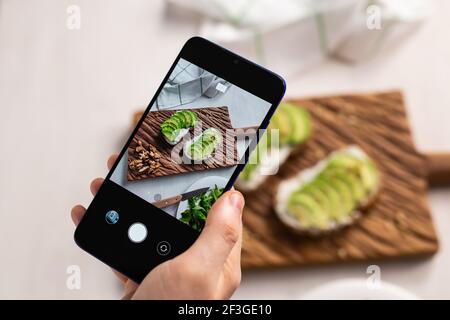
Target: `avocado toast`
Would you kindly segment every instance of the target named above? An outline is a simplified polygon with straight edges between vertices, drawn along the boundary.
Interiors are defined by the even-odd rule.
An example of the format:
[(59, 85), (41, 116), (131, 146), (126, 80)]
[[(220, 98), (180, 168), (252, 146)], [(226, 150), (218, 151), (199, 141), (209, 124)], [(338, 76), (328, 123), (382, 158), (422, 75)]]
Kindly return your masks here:
[[(275, 173), (279, 166), (286, 161), (292, 151), (297, 147), (305, 143), (311, 135), (312, 131), (312, 125), (309, 113), (302, 107), (290, 103), (282, 102), (273, 116), (266, 132), (261, 138), (259, 143), (254, 151), (251, 155), (247, 164), (242, 171), (237, 182), (237, 187), (244, 191), (249, 191), (257, 189), (265, 180), (268, 176)], [(278, 136), (273, 137), (276, 132), (272, 130), (278, 130)]]
[(181, 110), (176, 112), (160, 124), (160, 129), (162, 134), (164, 138), (169, 144), (174, 145), (178, 143), (188, 132), (190, 128), (192, 128), (197, 124), (198, 120), (197, 114), (195, 112), (188, 110)]
[(217, 149), (222, 143), (223, 140), (222, 135), (218, 129), (212, 128), (208, 128), (199, 135), (195, 137), (184, 145), (184, 154), (190, 159), (196, 161), (201, 161), (205, 160), (213, 155)]
[(282, 222), (296, 231), (300, 233), (312, 235), (321, 235), (341, 228), (354, 222), (360, 215), (360, 211), (372, 203), (380, 188), (380, 172), (371, 158), (361, 149), (357, 146), (350, 146), (333, 153), (313, 167), (302, 171), (293, 177), (280, 183), (275, 196), (275, 211)]

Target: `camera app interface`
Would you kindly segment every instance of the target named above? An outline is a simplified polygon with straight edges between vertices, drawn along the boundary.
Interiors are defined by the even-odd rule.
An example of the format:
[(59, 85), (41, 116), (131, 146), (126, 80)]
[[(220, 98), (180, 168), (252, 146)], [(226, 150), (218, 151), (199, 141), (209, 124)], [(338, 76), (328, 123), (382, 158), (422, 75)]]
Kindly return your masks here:
[(132, 140), (112, 175), (111, 180), (152, 204), (182, 222), (199, 231), (203, 228), (209, 209), (222, 192), (237, 166), (242, 161), (247, 148), (254, 136), (248, 135), (260, 125), (272, 104), (183, 59), (180, 59)]

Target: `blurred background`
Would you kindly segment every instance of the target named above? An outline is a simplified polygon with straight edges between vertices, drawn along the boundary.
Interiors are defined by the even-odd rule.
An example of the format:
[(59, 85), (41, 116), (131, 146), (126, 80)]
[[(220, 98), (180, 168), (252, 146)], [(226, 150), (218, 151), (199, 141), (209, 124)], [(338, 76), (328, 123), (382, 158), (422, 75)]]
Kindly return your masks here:
[[(107, 267), (80, 250), (74, 243), (70, 209), (76, 203), (88, 205), (91, 199), (89, 184), (92, 178), (106, 175), (106, 160), (110, 154), (119, 151), (130, 131), (133, 114), (145, 108), (183, 44), (190, 36), (201, 35), (256, 61), (283, 75), (287, 81), (287, 99), (305, 99), (310, 97), (398, 90), (402, 92), (415, 146), (420, 153), (450, 153), (450, 92), (448, 88), (450, 45), (448, 37), (450, 2), (443, 0), (385, 0), (300, 1), (238, 0), (185, 1), (181, 0), (128, 1), (112, 0), (0, 0), (0, 145), (2, 152), (0, 171), (0, 298), (115, 299), (121, 296), (120, 285)], [(443, 187), (424, 190), (429, 200), (424, 199), (433, 221), (425, 219), (434, 238), (429, 250), (403, 250), (402, 255), (414, 256), (400, 259), (392, 250), (378, 259), (339, 259), (342, 263), (303, 265), (284, 267), (254, 268), (244, 271), (242, 285), (234, 295), (235, 299), (298, 299), (306, 296), (319, 286), (350, 278), (365, 281), (378, 269), (382, 280), (401, 287), (419, 298), (450, 299), (450, 188)], [(81, 288), (72, 289), (66, 284), (72, 266), (79, 266), (81, 273)]]

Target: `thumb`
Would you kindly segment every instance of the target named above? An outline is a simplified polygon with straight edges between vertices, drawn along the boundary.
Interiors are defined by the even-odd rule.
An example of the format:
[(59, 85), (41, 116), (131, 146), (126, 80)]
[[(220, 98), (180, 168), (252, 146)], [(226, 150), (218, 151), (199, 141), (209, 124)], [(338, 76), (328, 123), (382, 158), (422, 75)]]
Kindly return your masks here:
[(232, 190), (225, 193), (219, 198), (213, 206), (208, 214), (205, 226), (197, 241), (193, 245), (189, 251), (190, 254), (194, 255), (196, 260), (213, 267), (222, 268), (235, 244), (241, 241), (242, 231), (242, 212), (244, 205), (244, 198), (240, 192)]

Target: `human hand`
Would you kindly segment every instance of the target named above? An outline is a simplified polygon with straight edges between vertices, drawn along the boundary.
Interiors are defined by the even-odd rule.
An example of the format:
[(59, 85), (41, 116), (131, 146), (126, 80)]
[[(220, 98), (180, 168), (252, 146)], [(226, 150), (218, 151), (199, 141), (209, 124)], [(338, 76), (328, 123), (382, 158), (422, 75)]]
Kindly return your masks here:
[[(242, 212), (244, 205), (244, 198), (238, 191), (232, 190), (223, 194), (213, 206), (208, 214), (205, 226), (196, 242), (186, 251), (182, 254), (157, 266), (145, 277), (141, 284), (136, 283), (122, 274), (114, 271), (124, 286), (124, 298), (141, 299), (229, 299), (240, 283), (241, 277), (240, 263), (242, 235)], [(83, 206), (79, 205), (72, 208), (71, 215), (75, 225), (79, 224), (86, 211)], [(92, 194), (96, 195), (103, 181), (102, 177), (92, 180), (90, 187)], [(112, 167), (118, 156), (113, 154), (108, 161), (108, 170)]]

